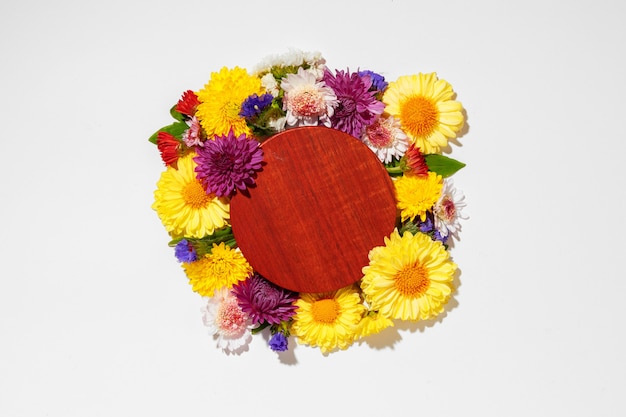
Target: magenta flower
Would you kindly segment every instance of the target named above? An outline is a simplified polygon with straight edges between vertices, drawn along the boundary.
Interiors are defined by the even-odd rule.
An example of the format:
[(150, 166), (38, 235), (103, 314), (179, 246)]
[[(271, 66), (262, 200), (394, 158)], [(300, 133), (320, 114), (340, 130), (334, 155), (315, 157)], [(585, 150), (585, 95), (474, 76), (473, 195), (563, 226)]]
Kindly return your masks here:
[(272, 324), (278, 324), (291, 318), (297, 308), (294, 304), (298, 297), (297, 293), (285, 289), (275, 285), (256, 273), (249, 278), (234, 285), (231, 292), (236, 296), (240, 307), (252, 320), (253, 324), (267, 323)]
[(249, 138), (243, 134), (236, 138), (231, 130), (227, 136), (217, 136), (212, 140), (204, 141), (204, 147), (197, 147), (197, 156), (193, 158), (197, 165), (195, 169), (197, 177), (203, 184), (207, 192), (212, 193), (219, 197), (231, 197), (238, 189), (243, 191), (255, 183), (256, 173), (262, 168), (263, 153), (258, 141)]
[(349, 134), (359, 139), (363, 134), (365, 127), (373, 123), (377, 116), (383, 113), (385, 105), (375, 97), (375, 91), (370, 91), (373, 81), (371, 76), (367, 75), (360, 75), (356, 72), (352, 73), (348, 71), (337, 70), (335, 75), (326, 69), (324, 76), (324, 82), (334, 91), (339, 103), (331, 117), (331, 127)]

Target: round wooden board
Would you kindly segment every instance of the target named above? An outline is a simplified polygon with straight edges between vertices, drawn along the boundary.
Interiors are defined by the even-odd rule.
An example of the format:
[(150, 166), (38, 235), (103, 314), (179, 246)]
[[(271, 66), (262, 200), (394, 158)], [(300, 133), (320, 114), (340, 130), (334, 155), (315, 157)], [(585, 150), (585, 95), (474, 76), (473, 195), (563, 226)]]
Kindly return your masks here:
[(299, 292), (329, 292), (348, 286), (362, 278), (362, 268), (369, 263), (368, 254), (373, 247), (383, 245), (385, 238), (394, 230), (396, 219), (396, 207), (394, 186), (384, 167), (373, 152), (357, 139), (338, 130), (322, 127), (301, 127), (283, 131), (263, 143), (264, 165), (257, 177), (255, 186), (248, 189), (248, 193), (237, 193), (231, 200), (231, 224), (238, 246), (254, 270), (270, 281), (284, 288)]

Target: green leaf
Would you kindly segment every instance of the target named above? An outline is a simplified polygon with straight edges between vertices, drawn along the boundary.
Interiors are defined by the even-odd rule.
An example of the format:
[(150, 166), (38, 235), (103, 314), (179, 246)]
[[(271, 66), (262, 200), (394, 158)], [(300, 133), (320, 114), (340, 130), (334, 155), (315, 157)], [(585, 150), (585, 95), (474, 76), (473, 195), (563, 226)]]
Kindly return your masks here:
[(251, 333), (254, 335), (255, 334), (257, 334), (269, 326), (269, 323), (265, 322), (262, 322), (258, 327), (251, 329)]
[(177, 111), (176, 110), (177, 105), (175, 105), (171, 107), (170, 112), (171, 116), (175, 119), (179, 121), (184, 122), (185, 120), (185, 115)]
[(428, 166), (429, 170), (435, 172), (443, 177), (448, 177), (452, 175), (462, 168), (466, 166), (466, 164), (459, 161), (440, 154), (428, 154), (424, 155), (426, 163)]
[(149, 139), (150, 142), (156, 144), (158, 133), (163, 131), (167, 132), (180, 139), (182, 139), (183, 133), (190, 127), (184, 122), (175, 122), (167, 126), (163, 127), (154, 133)]
[(406, 162), (401, 158), (394, 158), (391, 162), (384, 164), (385, 167), (389, 175), (393, 177), (402, 176), (406, 170)]

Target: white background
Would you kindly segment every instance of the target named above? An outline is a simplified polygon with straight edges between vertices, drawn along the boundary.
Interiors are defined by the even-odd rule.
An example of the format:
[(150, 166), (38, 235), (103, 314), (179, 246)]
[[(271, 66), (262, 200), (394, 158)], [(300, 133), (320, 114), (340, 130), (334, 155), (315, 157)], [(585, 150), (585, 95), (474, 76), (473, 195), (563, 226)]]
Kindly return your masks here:
[[(626, 416), (626, 378), (624, 329), (626, 285), (624, 281), (624, 130), (626, 7), (621, 1), (316, 1), (60, 1), (24, 0), (0, 5), (1, 234), (0, 245), (0, 416), (142, 416), (273, 415)], [(455, 185), (465, 193), (470, 217), (452, 254), (461, 271), (460, 285), (446, 315), (438, 322), (398, 328), (365, 344), (325, 356), (315, 349), (300, 345), (281, 358), (258, 337), (241, 357), (219, 352), (200, 320), (201, 298), (192, 291), (168, 244), (168, 236), (151, 206), (156, 182), (163, 168), (156, 148), (146, 140), (158, 128), (170, 122), (168, 111), (185, 89), (199, 90), (222, 66), (251, 68), (268, 55), (284, 53), (289, 47), (321, 51), (331, 69), (372, 69), (392, 80), (401, 75), (435, 71), (452, 84), (467, 112), (469, 128), (450, 155), (468, 164), (455, 177)]]

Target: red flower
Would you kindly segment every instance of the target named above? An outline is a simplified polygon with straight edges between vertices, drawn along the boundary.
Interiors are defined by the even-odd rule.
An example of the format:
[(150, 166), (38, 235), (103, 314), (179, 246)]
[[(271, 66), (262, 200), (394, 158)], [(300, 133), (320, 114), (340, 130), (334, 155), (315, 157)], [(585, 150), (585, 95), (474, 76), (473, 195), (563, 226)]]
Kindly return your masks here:
[(163, 131), (158, 132), (156, 144), (161, 155), (163, 161), (166, 166), (175, 166), (176, 163), (179, 157), (179, 152), (181, 145), (180, 141), (170, 133)]
[(200, 103), (196, 94), (191, 90), (186, 90), (183, 94), (177, 104), (176, 109), (177, 112), (184, 114), (188, 116), (192, 116), (196, 113), (196, 108)]
[(424, 156), (419, 147), (415, 146), (412, 142), (409, 147), (404, 156), (406, 162), (406, 166), (413, 174), (418, 175), (428, 175), (428, 167), (425, 160)]

